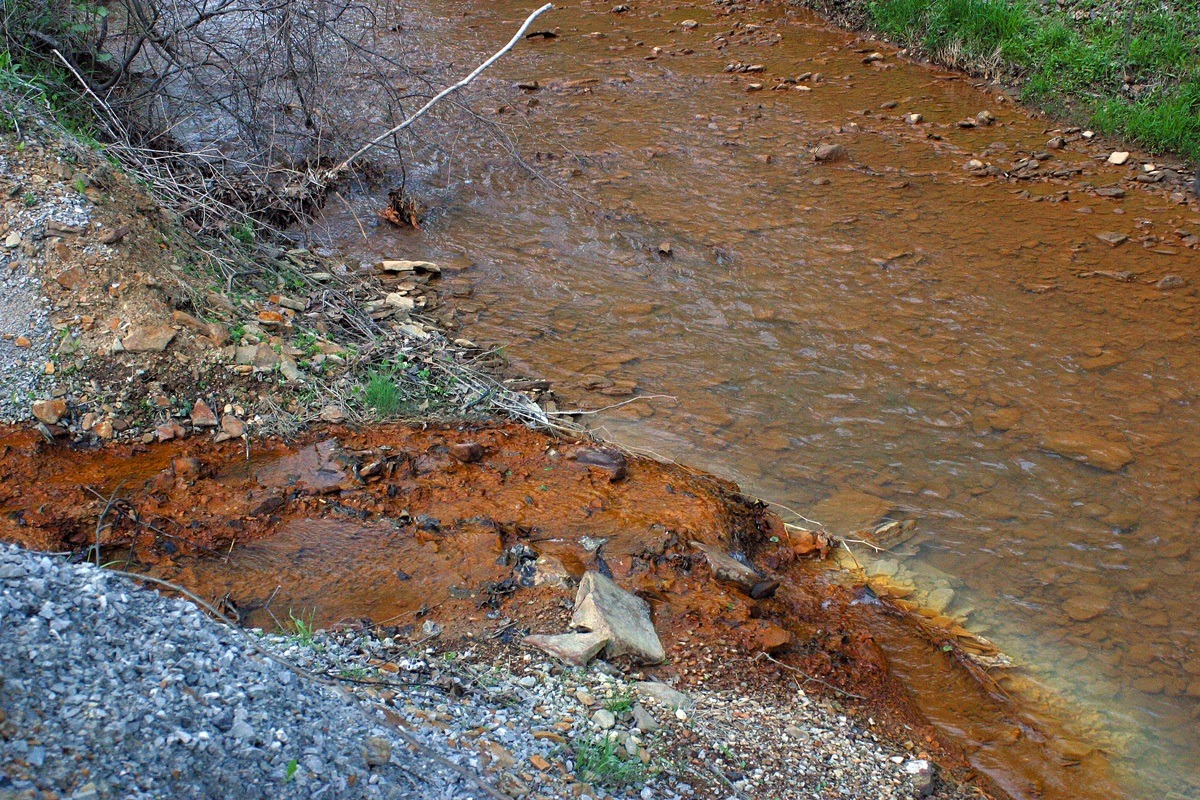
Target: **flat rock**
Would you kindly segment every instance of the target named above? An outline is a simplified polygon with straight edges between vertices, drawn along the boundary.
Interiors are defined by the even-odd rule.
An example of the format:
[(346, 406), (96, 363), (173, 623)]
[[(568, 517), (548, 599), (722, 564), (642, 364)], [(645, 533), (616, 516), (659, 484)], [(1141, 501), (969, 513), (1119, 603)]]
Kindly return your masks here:
[(1118, 232), (1101, 232), (1094, 234), (1096, 238), (1114, 247), (1118, 246), (1128, 240), (1128, 236)]
[(761, 578), (755, 570), (739, 561), (729, 554), (716, 547), (710, 546), (698, 541), (691, 541), (690, 545), (703, 553), (713, 574), (718, 580), (739, 585), (744, 591), (749, 592), (760, 582)]
[(175, 337), (176, 331), (169, 325), (145, 326), (134, 329), (120, 340), (124, 350), (134, 352), (162, 352)]
[(218, 419), (210, 407), (203, 400), (197, 400), (193, 406), (191, 412), (191, 422), (194, 427), (217, 427), (219, 423)]
[(872, 527), (894, 509), (892, 503), (881, 498), (861, 492), (850, 490), (839, 492), (819, 503), (811, 509), (810, 515), (831, 531), (841, 534), (849, 533), (860, 529)]
[(584, 447), (575, 451), (570, 457), (578, 463), (597, 468), (602, 470), (608, 474), (610, 482), (617, 482), (627, 477), (627, 461), (622, 453), (614, 448), (606, 447)]
[(538, 634), (527, 636), (523, 639), (524, 643), (538, 648), (568, 664), (583, 667), (602, 650), (609, 641), (608, 635), (597, 632), (587, 633), (572, 633), (553, 635)]
[(587, 571), (580, 582), (571, 623), (574, 627), (606, 636), (608, 640), (605, 650), (609, 659), (628, 654), (641, 663), (661, 663), (665, 657), (665, 652), (652, 624), (649, 605), (643, 600), (619, 587), (613, 580), (595, 571)]
[(1112, 442), (1099, 436), (1082, 432), (1066, 432), (1046, 435), (1039, 444), (1043, 450), (1090, 465), (1109, 472), (1116, 472), (1134, 460), (1134, 456), (1127, 446)]
[(1097, 617), (1109, 609), (1111, 602), (1110, 597), (1082, 594), (1073, 596), (1063, 603), (1063, 608), (1070, 619), (1080, 622), (1088, 621)]
[(674, 710), (682, 708), (689, 709), (695, 705), (695, 701), (688, 695), (664, 683), (655, 681), (639, 681), (634, 684), (635, 689), (638, 693), (653, 699), (669, 709)]

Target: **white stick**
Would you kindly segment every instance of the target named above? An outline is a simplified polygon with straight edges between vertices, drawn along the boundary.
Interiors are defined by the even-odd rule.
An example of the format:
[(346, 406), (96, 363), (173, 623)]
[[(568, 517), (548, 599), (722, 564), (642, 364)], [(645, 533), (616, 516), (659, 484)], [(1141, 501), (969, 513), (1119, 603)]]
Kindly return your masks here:
[(332, 176), (343, 171), (355, 160), (366, 152), (390, 137), (406, 128), (426, 113), (429, 109), (443, 98), (467, 85), (517, 44), (535, 19), (543, 13), (553, 8), (553, 3), (546, 3), (530, 15), (508, 43), (460, 81), (444, 89), (431, 99), (420, 109), (398, 125), (380, 135), (365, 145), (325, 175)]

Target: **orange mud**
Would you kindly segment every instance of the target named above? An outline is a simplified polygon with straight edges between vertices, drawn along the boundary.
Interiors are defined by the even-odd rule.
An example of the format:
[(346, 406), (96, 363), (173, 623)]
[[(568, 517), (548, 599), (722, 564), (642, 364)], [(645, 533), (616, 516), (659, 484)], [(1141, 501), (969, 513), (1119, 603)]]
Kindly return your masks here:
[[(598, 450), (511, 425), (473, 429), (382, 427), (365, 432), (336, 427), (312, 433), (297, 443), (260, 443), (187, 441), (86, 451), (48, 444), (31, 432), (11, 431), (0, 439), (0, 538), (38, 549), (87, 549), (101, 530), (102, 560), (182, 584), (250, 625), (273, 628), (294, 616), (322, 626), (367, 620), (419, 641), (425, 619), (446, 626), (442, 639), (516, 637), (525, 632), (562, 632), (573, 592), (555, 579), (607, 566), (620, 583), (650, 601), (669, 660), (654, 673), (741, 687), (773, 687), (789, 695), (798, 686), (842, 703), (910, 749), (931, 754), (961, 778), (977, 781), (994, 793), (1030, 788), (1060, 796), (1081, 773), (1096, 787), (1107, 787), (1102, 760), (1067, 758), (1043, 745), (1049, 736), (985, 689), (907, 617), (856, 584), (797, 555), (777, 517), (725, 481), (673, 465), (632, 458), (607, 467), (587, 466)], [(736, 586), (718, 581), (690, 540), (745, 556), (781, 586), (773, 597), (756, 601)], [(982, 759), (997, 782), (971, 771), (963, 746)], [(936, 708), (958, 723), (932, 725), (919, 709)], [(892, 672), (890, 652), (903, 656), (904, 683)], [(781, 664), (754, 657), (770, 646)]]

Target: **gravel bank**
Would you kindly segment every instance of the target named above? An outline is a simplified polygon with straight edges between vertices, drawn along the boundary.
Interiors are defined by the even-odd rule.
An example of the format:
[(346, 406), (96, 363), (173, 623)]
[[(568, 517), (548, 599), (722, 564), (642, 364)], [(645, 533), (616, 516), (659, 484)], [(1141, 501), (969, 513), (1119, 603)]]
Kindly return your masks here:
[(256, 653), (245, 634), (217, 624), (188, 602), (166, 598), (87, 565), (67, 565), (63, 560), (4, 546), (0, 558), (0, 798), (144, 798), (469, 798), (486, 796), (448, 768), (414, 755), (385, 725), (372, 722), (362, 707)]
[[(717, 692), (677, 693), (599, 661), (588, 671), (573, 670), (498, 641), (468, 652), (443, 652), (355, 629), (305, 636), (261, 635), (256, 642), (301, 668), (297, 672), (257, 652), (248, 633), (228, 629), (183, 600), (169, 599), (93, 567), (4, 546), (0, 562), (0, 798), (112, 798), (303, 797), (463, 798), (488, 796), (477, 778), (513, 797), (636, 798), (867, 798), (968, 797), (976, 794), (944, 784), (921, 754), (886, 743), (827, 703), (798, 691), (789, 701)], [(415, 749), (384, 720), (407, 729), (422, 746)], [(359, 697), (357, 703), (324, 682), (339, 681)], [(436, 641), (440, 626), (430, 622), (425, 632)]]

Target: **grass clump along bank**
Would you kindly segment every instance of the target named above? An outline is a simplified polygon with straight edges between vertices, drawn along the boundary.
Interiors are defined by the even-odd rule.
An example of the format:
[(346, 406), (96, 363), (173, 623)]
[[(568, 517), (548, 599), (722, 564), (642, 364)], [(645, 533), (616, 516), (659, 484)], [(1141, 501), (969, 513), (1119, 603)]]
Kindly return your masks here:
[(1082, 118), (1100, 131), (1129, 138), (1154, 151), (1175, 153), (1200, 160), (1200, 2), (1152, 2), (1148, 0), (1081, 0), (1050, 5), (1022, 0), (870, 0), (865, 7), (865, 20), (873, 29), (942, 63), (993, 77), (1014, 77), (1020, 82), (1022, 99), (1054, 113)]

